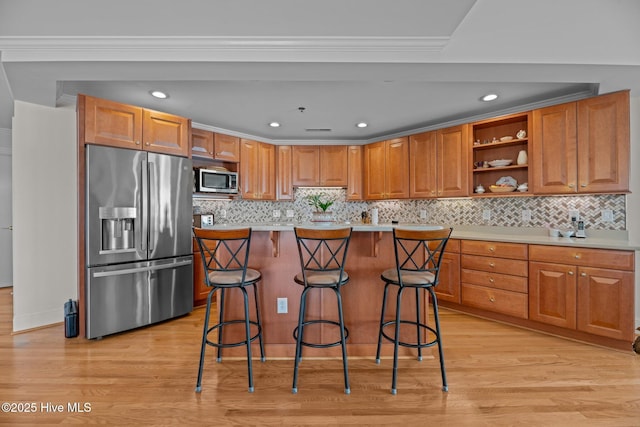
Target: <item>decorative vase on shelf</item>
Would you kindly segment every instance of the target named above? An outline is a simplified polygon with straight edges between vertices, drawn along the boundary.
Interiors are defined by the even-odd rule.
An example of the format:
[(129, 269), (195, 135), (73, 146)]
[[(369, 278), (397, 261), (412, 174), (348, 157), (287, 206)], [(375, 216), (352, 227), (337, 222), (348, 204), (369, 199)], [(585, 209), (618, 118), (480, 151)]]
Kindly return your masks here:
[(527, 153), (527, 151), (525, 150), (521, 150), (518, 155), (517, 160), (517, 164), (520, 165), (526, 165), (528, 160)]

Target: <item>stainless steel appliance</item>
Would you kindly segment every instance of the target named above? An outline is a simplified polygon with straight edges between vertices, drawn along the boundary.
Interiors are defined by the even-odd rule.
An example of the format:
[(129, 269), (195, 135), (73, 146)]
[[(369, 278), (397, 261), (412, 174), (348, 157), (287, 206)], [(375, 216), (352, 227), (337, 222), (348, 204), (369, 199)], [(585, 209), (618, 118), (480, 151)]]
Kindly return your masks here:
[(228, 171), (224, 168), (212, 169), (203, 169), (196, 170), (195, 176), (195, 186), (197, 192), (206, 192), (230, 194), (238, 194), (238, 187), (237, 172)]
[(193, 307), (192, 215), (192, 164), (190, 159), (126, 149), (89, 145), (86, 151), (86, 257), (87, 261), (86, 300), (86, 338), (94, 338), (154, 323), (188, 313)]

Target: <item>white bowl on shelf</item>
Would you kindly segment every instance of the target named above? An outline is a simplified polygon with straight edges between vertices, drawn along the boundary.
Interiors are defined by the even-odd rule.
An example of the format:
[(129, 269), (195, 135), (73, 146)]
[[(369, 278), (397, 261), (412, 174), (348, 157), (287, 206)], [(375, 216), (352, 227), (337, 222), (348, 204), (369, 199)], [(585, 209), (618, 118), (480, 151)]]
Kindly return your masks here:
[(500, 138), (500, 141), (503, 142), (509, 141), (513, 140), (513, 137), (511, 136), (504, 136)]
[(488, 162), (491, 167), (501, 167), (508, 166), (514, 161), (510, 159), (498, 159), (496, 160), (490, 161)]

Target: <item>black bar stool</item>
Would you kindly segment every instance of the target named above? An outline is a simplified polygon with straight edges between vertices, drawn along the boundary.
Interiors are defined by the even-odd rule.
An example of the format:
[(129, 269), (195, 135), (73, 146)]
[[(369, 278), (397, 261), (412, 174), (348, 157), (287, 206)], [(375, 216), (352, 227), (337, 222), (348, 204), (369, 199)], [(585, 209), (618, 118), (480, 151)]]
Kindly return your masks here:
[[(340, 345), (342, 349), (342, 355), (344, 375), (345, 393), (350, 395), (346, 347), (346, 340), (348, 336), (348, 331), (344, 324), (341, 292), (340, 288), (349, 282), (349, 277), (344, 267), (351, 234), (351, 228), (337, 228), (316, 229), (295, 227), (294, 229), (300, 258), (301, 270), (294, 278), (295, 283), (304, 286), (301, 296), (298, 326), (294, 329), (293, 334), (296, 344), (293, 384), (292, 392), (297, 393), (298, 370), (302, 355), (302, 346), (317, 348), (327, 348)], [(332, 289), (337, 299), (338, 321), (325, 319), (305, 319), (308, 293), (313, 289), (324, 289)], [(304, 331), (306, 327), (314, 324), (321, 324), (338, 326), (340, 333), (340, 340), (328, 343), (313, 343), (305, 340)]]
[[(196, 389), (199, 393), (202, 389), (202, 378), (206, 344), (217, 348), (217, 361), (222, 362), (222, 348), (246, 346), (247, 354), (249, 393), (254, 391), (251, 344), (255, 339), (259, 340), (261, 356), (261, 361), (265, 362), (264, 348), (262, 338), (262, 330), (256, 285), (261, 279), (261, 272), (247, 267), (248, 263), (251, 234), (251, 228), (215, 230), (194, 228), (193, 232), (199, 246), (203, 265), (206, 285), (212, 289), (208, 293)], [(224, 307), (225, 301), (225, 290), (234, 288), (240, 290), (244, 300), (244, 319), (225, 319)], [(223, 331), (229, 326), (235, 324), (244, 324), (245, 340), (228, 343), (223, 342)], [(218, 300), (219, 319), (217, 324), (209, 326), (212, 296), (217, 290), (221, 290)], [(256, 320), (250, 320), (250, 306), (246, 287), (253, 286), (256, 316)], [(208, 340), (208, 335), (214, 331), (218, 331), (217, 341)], [(255, 332), (252, 336), (252, 328)]]
[[(445, 248), (452, 231), (452, 228), (437, 230), (403, 229), (397, 228), (393, 230), (396, 267), (385, 270), (380, 277), (385, 283), (381, 314), (379, 334), (376, 356), (376, 363), (380, 363), (381, 342), (383, 337), (394, 343), (393, 370), (391, 394), (397, 394), (397, 382), (398, 354), (399, 346), (414, 348), (418, 349), (418, 360), (422, 361), (422, 349), (433, 346), (438, 345), (443, 391), (448, 391), (442, 346), (437, 300), (434, 288), (438, 285), (440, 265)], [(401, 302), (404, 291), (409, 288), (415, 289), (416, 307), (416, 320), (403, 318), (401, 314)], [(419, 294), (421, 289), (429, 293), (433, 306), (435, 329), (427, 325), (425, 320), (421, 318), (420, 301)], [(395, 318), (385, 321), (385, 314), (388, 290), (391, 285), (397, 287)], [(414, 342), (403, 341), (400, 337), (400, 327), (403, 324), (415, 327), (416, 337)], [(384, 329), (390, 326), (394, 327), (394, 335), (389, 335)], [(427, 339), (422, 339), (424, 332)]]

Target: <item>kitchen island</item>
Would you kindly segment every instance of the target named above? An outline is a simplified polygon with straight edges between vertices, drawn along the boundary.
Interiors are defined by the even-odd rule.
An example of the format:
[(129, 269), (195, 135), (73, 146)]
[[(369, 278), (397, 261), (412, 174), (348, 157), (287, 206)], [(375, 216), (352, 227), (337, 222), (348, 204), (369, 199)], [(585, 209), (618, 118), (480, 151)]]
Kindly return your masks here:
[[(445, 295), (438, 299), (442, 306), (555, 334), (617, 348), (627, 348), (633, 336), (633, 297), (634, 253), (640, 246), (629, 241), (625, 232), (591, 231), (586, 239), (549, 237), (544, 229), (455, 226), (443, 266), (439, 290), (455, 289), (453, 300)], [(475, 241), (479, 244), (498, 242), (505, 244), (519, 244), (523, 247), (555, 247), (583, 251), (603, 250), (626, 256), (617, 258), (626, 260), (626, 264), (611, 267), (624, 270), (624, 282), (608, 281), (606, 286), (614, 286), (620, 307), (614, 307), (614, 319), (606, 318), (605, 336), (599, 336), (597, 328), (585, 333), (570, 325), (562, 327), (528, 319), (529, 308), (538, 302), (532, 301), (526, 284), (521, 293), (523, 315), (517, 316), (500, 311), (500, 300), (496, 301), (496, 311), (490, 306), (469, 306), (460, 298), (461, 278), (461, 260), (467, 256), (459, 252), (463, 241)], [(302, 288), (293, 282), (293, 277), (300, 271), (299, 260), (292, 224), (269, 223), (265, 224), (217, 224), (212, 228), (231, 228), (248, 226), (253, 229), (250, 260), (250, 266), (261, 271), (263, 278), (258, 286), (267, 358), (293, 358), (295, 342), (291, 334), (296, 325)], [(394, 266), (392, 228), (398, 227), (426, 226), (418, 224), (337, 224), (337, 226), (351, 226), (353, 230), (346, 267), (351, 280), (342, 290), (346, 325), (349, 330), (348, 349), (349, 357), (374, 357), (376, 348), (383, 287), (380, 275), (383, 270)], [(321, 314), (325, 317), (335, 316), (334, 293), (322, 291), (322, 295), (313, 295), (309, 305), (309, 316)], [(305, 357), (340, 357), (339, 348), (318, 349), (305, 349)], [(324, 342), (335, 338), (332, 330), (318, 328), (315, 332)], [(277, 298), (287, 298), (288, 313), (277, 313)], [(403, 313), (415, 312), (415, 301), (405, 297)], [(383, 343), (383, 357), (391, 355), (392, 345)], [(231, 296), (227, 307), (241, 307), (240, 301)], [(227, 354), (235, 356), (245, 355), (242, 349), (230, 349)], [(623, 330), (613, 338), (609, 332), (619, 326)], [(405, 357), (412, 354), (409, 349), (401, 348)], [(428, 307), (425, 301), (420, 301), (422, 307)], [(487, 275), (487, 280), (493, 281), (493, 277)], [(534, 278), (529, 277), (529, 287)], [(391, 307), (391, 316), (396, 311)], [(298, 226), (312, 226), (308, 223)], [(504, 294), (512, 292), (499, 290)]]

